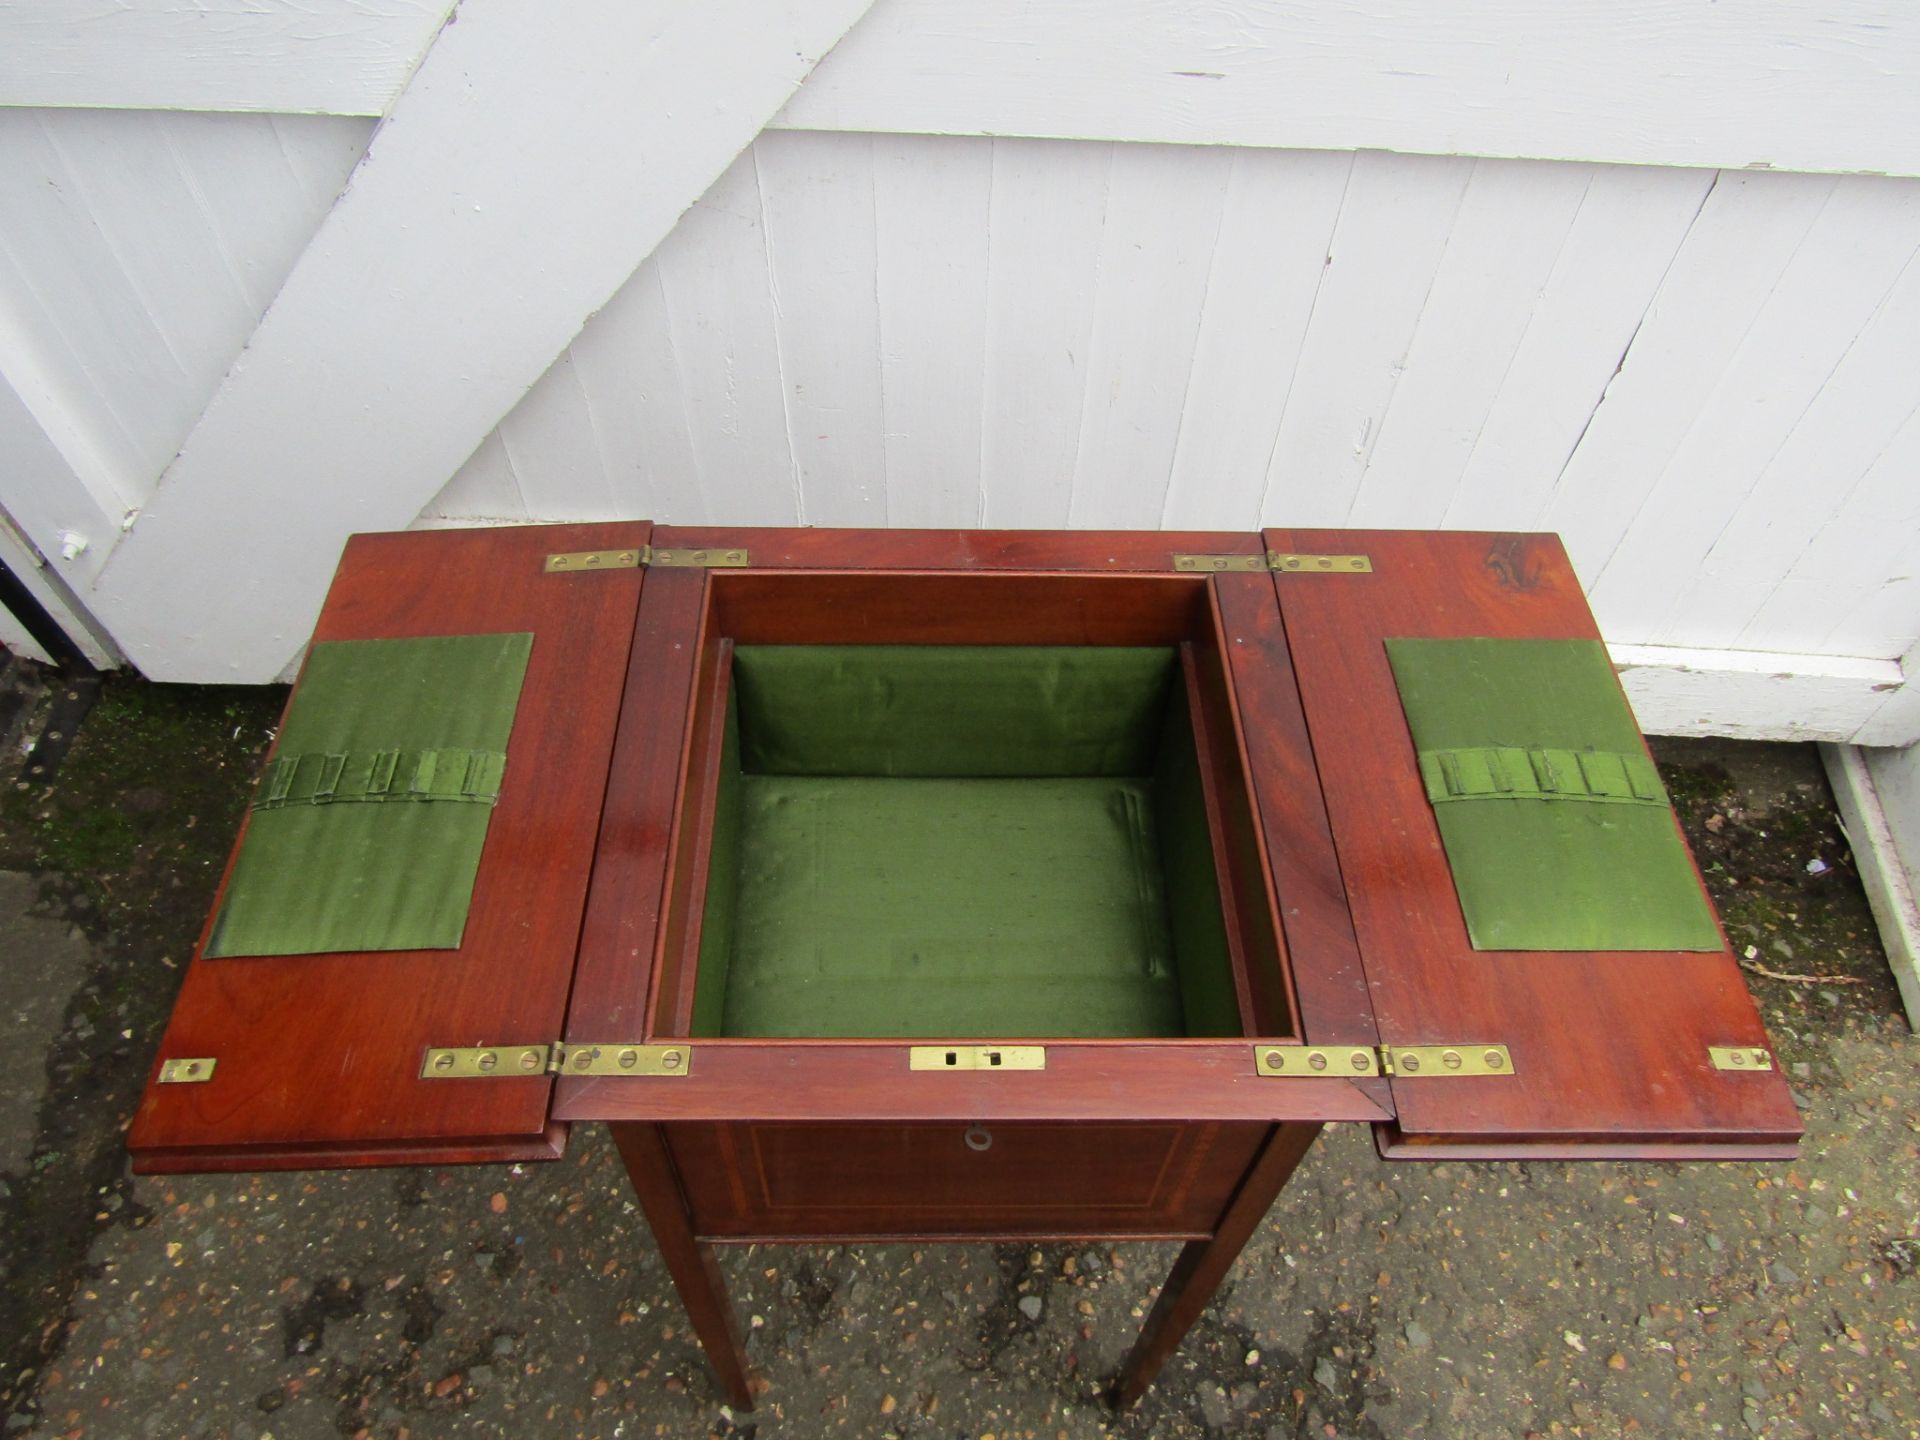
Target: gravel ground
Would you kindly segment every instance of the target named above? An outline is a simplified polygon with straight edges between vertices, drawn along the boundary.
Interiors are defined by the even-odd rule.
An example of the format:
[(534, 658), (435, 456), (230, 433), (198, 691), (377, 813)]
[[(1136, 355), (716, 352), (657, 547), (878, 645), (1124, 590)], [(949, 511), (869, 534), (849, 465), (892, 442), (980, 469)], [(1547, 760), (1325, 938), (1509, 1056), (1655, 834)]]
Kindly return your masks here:
[(1097, 1402), (1174, 1254), (1171, 1245), (755, 1247), (722, 1254), (764, 1393), (752, 1416), (723, 1409), (608, 1141), (589, 1129), (557, 1165), (162, 1179), (130, 1178), (120, 1140), (279, 693), (170, 690), (113, 682), (51, 791), (12, 788), (0, 817), (0, 868), (33, 876), (29, 921), (69, 925), (93, 957), (64, 1012), (13, 1033), (46, 1053), (45, 1073), (6, 1081), (8, 1104), (38, 1114), (29, 1157), (5, 1175), (0, 1338), (6, 1434), (124, 1437), (542, 1436), (1311, 1437), (1715, 1435), (1920, 1437), (1920, 1044), (1907, 1032), (1811, 748), (1694, 742), (1658, 750), (1804, 1111), (1809, 1133), (1798, 1162), (1755, 1165), (1380, 1163), (1359, 1127), (1329, 1129), (1142, 1406), (1117, 1418)]

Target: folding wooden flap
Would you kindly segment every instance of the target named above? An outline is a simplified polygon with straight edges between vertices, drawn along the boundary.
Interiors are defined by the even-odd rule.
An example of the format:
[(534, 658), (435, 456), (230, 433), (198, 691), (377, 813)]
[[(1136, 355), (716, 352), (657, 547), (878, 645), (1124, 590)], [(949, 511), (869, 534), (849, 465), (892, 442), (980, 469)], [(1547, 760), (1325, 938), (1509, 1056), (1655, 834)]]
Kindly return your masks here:
[[(1506, 1046), (1511, 1063), (1496, 1074), (1445, 1074), (1432, 1065), (1393, 1069), (1394, 1122), (1377, 1128), (1387, 1155), (1765, 1156), (1791, 1154), (1802, 1126), (1777, 1066), (1716, 1066), (1716, 1047), (1765, 1054), (1768, 1040), (1732, 955), (1718, 936), (1683, 935), (1658, 949), (1474, 949), (1436, 811), (1489, 813), (1485, 800), (1445, 798), (1523, 784), (1580, 799), (1538, 803), (1603, 824), (1652, 820), (1686, 856), (1672, 812), (1644, 804), (1652, 762), (1632, 730), (1584, 764), (1526, 748), (1567, 744), (1560, 736), (1445, 738), (1446, 755), (1412, 734), (1387, 642), (1471, 638), (1598, 642), (1596, 627), (1559, 540), (1551, 535), (1267, 531), (1269, 551), (1365, 553), (1371, 572), (1273, 576), (1383, 1047)], [(1564, 903), (1578, 903), (1581, 886), (1559, 886)], [(1684, 882), (1692, 899), (1703, 895), (1696, 870)]]
[[(562, 1152), (567, 1128), (550, 1117), (552, 1082), (545, 1065), (524, 1063), (560, 1037), (644, 569), (549, 573), (549, 553), (644, 549), (653, 527), (637, 523), (366, 535), (349, 541), (314, 636), (317, 652), (352, 660), (356, 642), (494, 636), (524, 658), (524, 673), (505, 699), (512, 725), (337, 736), (270, 760), (248, 823), (287, 817), (354, 836), (401, 829), (430, 841), (421, 820), (452, 820), (469, 846), (483, 833), (464, 916), (441, 921), (431, 949), (312, 950), (258, 910), (266, 934), (209, 959), (205, 934), (189, 968), (129, 1141), (138, 1170), (177, 1171), (551, 1158)], [(397, 879), (349, 863), (287, 875), (286, 852), (261, 849), (247, 859), (270, 866), (256, 893), (350, 943), (379, 944), (378, 910), (415, 884), (445, 887), (460, 867), (423, 864)], [(428, 1051), (472, 1052), (470, 1066), (427, 1067)], [(458, 688), (475, 683), (457, 666), (428, 678)], [(289, 704), (299, 714), (311, 663)], [(467, 718), (458, 697), (436, 711)], [(216, 912), (236, 878), (231, 861)], [(407, 943), (430, 943), (416, 923)], [(437, 708), (406, 709), (410, 721)]]

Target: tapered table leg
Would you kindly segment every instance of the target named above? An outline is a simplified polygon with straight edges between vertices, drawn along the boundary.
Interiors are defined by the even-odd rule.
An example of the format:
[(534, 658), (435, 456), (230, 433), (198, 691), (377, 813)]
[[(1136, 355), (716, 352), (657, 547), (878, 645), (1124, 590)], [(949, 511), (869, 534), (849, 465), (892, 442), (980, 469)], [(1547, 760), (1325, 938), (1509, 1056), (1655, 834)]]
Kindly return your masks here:
[(1319, 1123), (1293, 1123), (1277, 1125), (1225, 1210), (1211, 1238), (1191, 1241), (1183, 1248), (1112, 1388), (1113, 1404), (1123, 1409), (1138, 1400), (1212, 1299), (1217, 1288), (1320, 1131)]
[(612, 1123), (610, 1130), (624, 1161), (638, 1201), (648, 1221), (669, 1272), (712, 1369), (734, 1408), (752, 1410), (753, 1406), (743, 1346), (712, 1247), (696, 1239), (687, 1205), (660, 1127), (642, 1123)]

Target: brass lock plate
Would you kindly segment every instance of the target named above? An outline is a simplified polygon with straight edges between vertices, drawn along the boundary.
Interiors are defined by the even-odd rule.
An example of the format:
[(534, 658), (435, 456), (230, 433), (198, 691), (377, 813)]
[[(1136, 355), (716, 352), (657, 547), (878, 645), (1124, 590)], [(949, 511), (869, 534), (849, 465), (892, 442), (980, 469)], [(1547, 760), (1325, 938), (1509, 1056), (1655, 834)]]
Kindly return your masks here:
[(960, 1044), (956, 1045), (926, 1045), (910, 1047), (909, 1068), (916, 1071), (963, 1070), (1015, 1070), (1032, 1071), (1045, 1069), (1045, 1046)]

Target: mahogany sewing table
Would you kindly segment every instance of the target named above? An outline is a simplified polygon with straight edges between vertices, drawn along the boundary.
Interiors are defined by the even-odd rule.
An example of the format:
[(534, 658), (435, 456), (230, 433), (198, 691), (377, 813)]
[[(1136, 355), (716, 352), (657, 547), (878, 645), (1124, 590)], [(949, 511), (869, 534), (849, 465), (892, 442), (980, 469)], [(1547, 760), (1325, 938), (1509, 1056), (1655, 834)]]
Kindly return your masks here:
[[(752, 1406), (743, 1352), (711, 1247), (754, 1240), (1161, 1238), (1187, 1241), (1115, 1386), (1121, 1404), (1137, 1398), (1185, 1334), (1325, 1122), (1368, 1123), (1383, 1158), (1776, 1158), (1792, 1155), (1801, 1125), (1725, 938), (1709, 950), (1509, 951), (1472, 947), (1382, 643), (1392, 637), (1598, 638), (1576, 579), (1555, 536), (1416, 532), (1112, 533), (670, 528), (637, 523), (363, 535), (348, 542), (315, 641), (524, 632), (533, 636), (496, 800), (458, 948), (211, 958), (196, 949), (129, 1140), (146, 1174), (556, 1159), (574, 1122), (608, 1122), (670, 1272), (729, 1401)], [(1017, 778), (806, 780), (821, 747), (866, 748), (872, 776), (914, 774), (895, 735), (860, 708), (877, 706), (967, 774)], [(1087, 763), (1088, 746), (1132, 758)]]

